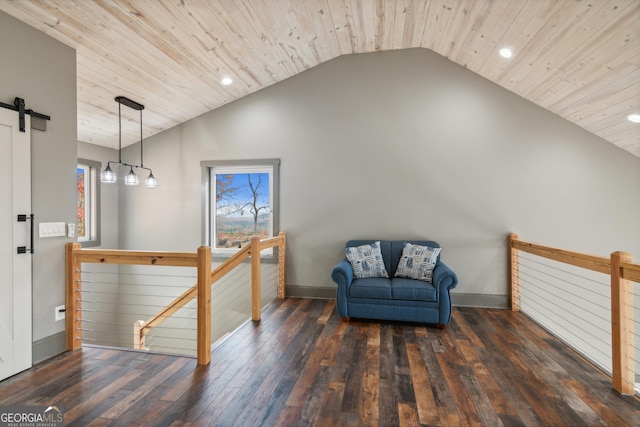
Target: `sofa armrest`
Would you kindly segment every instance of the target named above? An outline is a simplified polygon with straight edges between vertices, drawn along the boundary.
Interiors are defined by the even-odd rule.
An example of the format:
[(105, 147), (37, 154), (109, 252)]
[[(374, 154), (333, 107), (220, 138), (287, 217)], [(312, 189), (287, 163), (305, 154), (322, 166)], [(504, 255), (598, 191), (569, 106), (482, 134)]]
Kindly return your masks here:
[(332, 280), (337, 284), (336, 305), (339, 313), (341, 317), (349, 317), (347, 307), (347, 300), (348, 290), (353, 280), (353, 270), (351, 264), (345, 259), (344, 259), (334, 267), (331, 273)]
[(348, 260), (344, 259), (334, 267), (332, 271), (331, 276), (334, 282), (339, 286), (349, 286), (353, 279), (353, 270), (351, 265)]
[(440, 291), (450, 290), (456, 287), (458, 282), (458, 278), (456, 274), (442, 261), (438, 261), (434, 269), (432, 278), (434, 286)]
[(440, 302), (439, 307), (439, 312), (440, 324), (445, 324), (449, 323), (451, 316), (451, 300), (449, 291), (457, 286), (458, 282), (458, 277), (447, 265), (440, 261), (438, 261), (434, 269), (432, 279), (438, 293), (438, 297)]

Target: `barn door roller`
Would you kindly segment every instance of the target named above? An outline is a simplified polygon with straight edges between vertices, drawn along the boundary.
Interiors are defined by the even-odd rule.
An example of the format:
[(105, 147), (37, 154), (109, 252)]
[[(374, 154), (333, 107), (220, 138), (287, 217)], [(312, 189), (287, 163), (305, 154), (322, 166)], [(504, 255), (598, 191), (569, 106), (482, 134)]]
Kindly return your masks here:
[(21, 98), (17, 97), (14, 100), (14, 104), (12, 105), (0, 102), (0, 107), (10, 109), (19, 112), (19, 128), (20, 132), (26, 132), (25, 118), (25, 114), (29, 114), (34, 118), (41, 119), (42, 124), (38, 125), (35, 124), (36, 121), (32, 121), (32, 128), (40, 130), (46, 131), (46, 121), (52, 120), (50, 116), (38, 113), (30, 109), (25, 109), (25, 100)]

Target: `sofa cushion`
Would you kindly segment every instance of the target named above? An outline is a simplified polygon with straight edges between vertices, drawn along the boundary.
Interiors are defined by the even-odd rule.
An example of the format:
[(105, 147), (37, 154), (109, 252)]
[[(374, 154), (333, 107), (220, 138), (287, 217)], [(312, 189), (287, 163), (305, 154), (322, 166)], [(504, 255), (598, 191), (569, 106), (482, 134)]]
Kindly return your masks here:
[(349, 297), (356, 298), (389, 299), (392, 299), (391, 282), (388, 278), (367, 278), (365, 279), (354, 279), (349, 289)]
[(437, 301), (437, 292), (433, 284), (412, 279), (395, 277), (391, 281), (391, 287), (392, 299), (397, 300), (425, 301), (432, 302)]
[(433, 270), (435, 266), (437, 258), (442, 248), (435, 248), (427, 246), (416, 245), (406, 242), (395, 273), (395, 277), (401, 277), (423, 281), (431, 283), (432, 279)]
[(371, 244), (366, 244), (354, 247), (345, 247), (344, 251), (347, 259), (351, 264), (355, 278), (371, 278), (380, 277), (387, 278), (389, 277), (382, 258), (380, 247), (380, 242), (377, 241)]

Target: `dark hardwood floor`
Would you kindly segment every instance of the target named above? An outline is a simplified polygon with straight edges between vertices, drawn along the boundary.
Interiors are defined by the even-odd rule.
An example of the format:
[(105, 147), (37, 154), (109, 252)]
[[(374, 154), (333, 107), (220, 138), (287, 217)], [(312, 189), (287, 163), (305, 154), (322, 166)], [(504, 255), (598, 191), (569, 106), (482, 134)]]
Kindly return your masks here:
[(488, 426), (578, 426), (583, 425), (640, 426), (640, 405), (638, 399), (613, 392), (609, 378), (523, 315), (504, 310), (455, 308), (451, 324), (443, 330), (419, 325), (353, 321), (345, 324), (337, 315), (333, 301), (288, 299), (273, 303), (264, 310), (261, 323), (247, 323), (213, 350), (211, 366), (197, 367), (194, 359), (163, 355), (89, 347), (61, 355), (0, 383), (0, 405), (57, 405), (65, 410), (65, 426), (137, 425), (154, 426), (351, 426), (483, 425)]

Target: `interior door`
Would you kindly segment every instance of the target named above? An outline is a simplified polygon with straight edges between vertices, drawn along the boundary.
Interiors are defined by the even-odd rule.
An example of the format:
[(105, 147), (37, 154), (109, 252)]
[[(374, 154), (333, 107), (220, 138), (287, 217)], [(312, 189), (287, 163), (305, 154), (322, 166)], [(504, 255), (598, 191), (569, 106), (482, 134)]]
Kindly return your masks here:
[(19, 254), (17, 248), (21, 246), (30, 249), (31, 219), (18, 223), (18, 214), (31, 215), (31, 170), (30, 141), (30, 116), (25, 116), (25, 132), (19, 132), (19, 114), (15, 111), (0, 107), (0, 380), (32, 367), (32, 256), (29, 251)]

